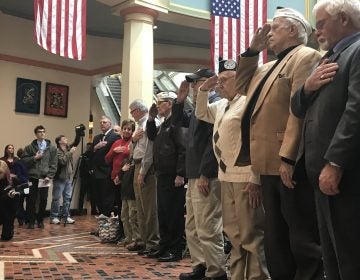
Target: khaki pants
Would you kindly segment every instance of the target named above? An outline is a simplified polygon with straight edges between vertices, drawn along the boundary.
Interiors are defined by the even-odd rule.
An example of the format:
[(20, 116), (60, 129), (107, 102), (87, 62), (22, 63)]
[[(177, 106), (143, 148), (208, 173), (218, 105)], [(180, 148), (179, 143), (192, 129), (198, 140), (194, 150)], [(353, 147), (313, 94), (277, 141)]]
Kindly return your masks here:
[(225, 269), (225, 258), (223, 245), (223, 229), (222, 222), (221, 199), (221, 193), (220, 182), (216, 179), (210, 180), (209, 187), (209, 192), (208, 196), (204, 196), (197, 188), (197, 179), (189, 179), (188, 184), (188, 188), (186, 194), (186, 207), (187, 211), (186, 218), (186, 226), (185, 224), (187, 242), (191, 257), (193, 267), (194, 267), (200, 264), (207, 267), (206, 274), (207, 277), (217, 277), (226, 274)]
[(264, 212), (262, 206), (254, 209), (249, 205), (248, 194), (243, 191), (248, 183), (241, 183), (221, 182), (223, 215), (223, 222), (224, 230), (232, 243), (232, 247), (230, 263), (231, 279), (236, 280), (258, 280), (269, 279), (268, 273), (266, 265), (263, 245), (264, 231)]
[(141, 242), (140, 234), (137, 219), (137, 214), (136, 201), (134, 200), (122, 200), (121, 219), (123, 225), (126, 241), (131, 242)]
[(137, 183), (137, 178), (140, 172), (141, 164), (135, 164), (134, 179), (134, 189), (136, 202), (138, 223), (140, 235), (143, 242), (147, 249), (157, 246), (159, 242), (159, 230), (157, 214), (157, 200), (156, 181), (154, 173), (152, 166), (146, 175), (145, 185), (141, 186)]

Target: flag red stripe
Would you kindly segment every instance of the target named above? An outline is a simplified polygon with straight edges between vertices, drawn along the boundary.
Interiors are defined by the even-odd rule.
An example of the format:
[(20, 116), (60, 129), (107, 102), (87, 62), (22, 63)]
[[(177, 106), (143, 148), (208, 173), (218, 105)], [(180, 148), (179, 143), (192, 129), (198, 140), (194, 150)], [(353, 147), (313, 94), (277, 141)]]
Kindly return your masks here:
[(228, 52), (227, 57), (231, 59), (233, 59), (232, 54), (233, 41), (232, 34), (233, 36), (232, 27), (232, 19), (230, 18), (226, 19), (228, 20)]
[(86, 17), (87, 13), (86, 4), (86, 0), (85, 0), (83, 1), (82, 2), (82, 22), (81, 26), (82, 30), (82, 58), (86, 56)]
[[(223, 19), (224, 21), (223, 17), (219, 17), (219, 53), (219, 57), (224, 57), (223, 48), (223, 33), (224, 29), (223, 24)], [(216, 60), (215, 63), (217, 63)]]
[[(48, 4), (46, 8), (43, 0), (34, 0), (34, 38), (38, 43), (42, 47), (53, 53), (62, 55), (68, 58), (69, 54), (69, 46), (71, 49), (73, 54), (73, 58), (80, 60), (85, 57), (86, 51), (86, 0), (79, 2), (79, 11), (77, 8), (77, 4), (79, 0), (74, 0), (74, 9), (72, 12), (74, 13), (71, 26), (69, 24), (70, 17), (69, 15), (70, 9), (69, 0), (48, 0)], [(62, 21), (61, 17), (62, 13), (64, 17), (63, 28), (61, 28)], [(46, 22), (43, 21), (43, 15), (47, 16)], [(72, 33), (71, 35), (68, 28), (72, 28)], [(79, 16), (80, 16), (78, 25), (76, 24)], [(64, 49), (62, 53), (61, 47), (63, 45)], [(61, 32), (63, 29), (63, 36), (61, 36)], [(55, 5), (53, 10), (53, 4)], [(68, 37), (70, 33), (70, 39)], [(81, 41), (77, 41), (78, 38)]]
[(68, 42), (69, 24), (69, 1), (65, 1), (65, 23), (64, 32), (64, 55), (65, 57), (69, 57), (68, 50)]
[(236, 41), (237, 46), (237, 50), (236, 52), (238, 56), (240, 54), (241, 38), (240, 33), (241, 35), (241, 25), (240, 20), (237, 20), (237, 35), (238, 33), (236, 40), (237, 38), (237, 43)]
[(76, 41), (76, 37), (77, 33), (78, 32), (76, 27), (77, 15), (77, 4), (78, 0), (75, 0), (74, 3), (74, 8), (73, 25), (73, 35), (71, 39), (72, 46), (72, 50), (73, 56), (75, 58), (79, 57), (78, 56)]
[(215, 61), (214, 57), (215, 55), (215, 16), (211, 16), (211, 64), (212, 70), (216, 70), (214, 69)]
[(47, 27), (46, 42), (47, 50), (51, 50), (51, 38), (52, 20), (52, 0), (48, 0), (48, 12), (47, 23)]
[(245, 3), (245, 13), (246, 17), (245, 24), (245, 39), (244, 37), (245, 43), (245, 48), (248, 48), (249, 46), (249, 27), (250, 29), (249, 24), (249, 0), (246, 0)]
[(259, 18), (258, 11), (258, 1), (256, 0), (254, 2), (254, 17), (253, 19), (254, 31), (256, 31), (258, 27), (258, 22)]
[(61, 31), (61, 0), (57, 0), (57, 16), (56, 21), (57, 29), (56, 36), (57, 40), (56, 49), (56, 53), (60, 54), (60, 49)]

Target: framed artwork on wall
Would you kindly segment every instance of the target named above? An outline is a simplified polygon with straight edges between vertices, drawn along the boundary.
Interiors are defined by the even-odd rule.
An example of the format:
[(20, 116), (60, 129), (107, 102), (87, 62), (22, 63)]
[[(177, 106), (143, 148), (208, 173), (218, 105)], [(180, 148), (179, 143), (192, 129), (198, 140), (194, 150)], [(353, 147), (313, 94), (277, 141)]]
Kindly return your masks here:
[(65, 85), (62, 85), (50, 83), (46, 83), (45, 101), (45, 105), (44, 114), (46, 115), (53, 116), (62, 117), (66, 118), (67, 116), (68, 107), (69, 87)]
[(41, 87), (41, 81), (27, 79), (21, 78), (17, 78), (16, 85), (16, 97), (15, 112), (25, 113), (38, 114), (40, 113), (40, 109)]

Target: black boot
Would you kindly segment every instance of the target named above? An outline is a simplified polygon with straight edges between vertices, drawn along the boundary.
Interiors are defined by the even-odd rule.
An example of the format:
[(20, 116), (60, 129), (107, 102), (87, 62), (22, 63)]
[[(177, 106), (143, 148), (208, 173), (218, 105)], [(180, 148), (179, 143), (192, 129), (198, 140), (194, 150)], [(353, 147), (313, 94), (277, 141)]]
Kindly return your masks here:
[(200, 264), (194, 267), (192, 272), (188, 273), (182, 273), (179, 275), (179, 279), (182, 280), (199, 280), (204, 278), (205, 277), (206, 267)]

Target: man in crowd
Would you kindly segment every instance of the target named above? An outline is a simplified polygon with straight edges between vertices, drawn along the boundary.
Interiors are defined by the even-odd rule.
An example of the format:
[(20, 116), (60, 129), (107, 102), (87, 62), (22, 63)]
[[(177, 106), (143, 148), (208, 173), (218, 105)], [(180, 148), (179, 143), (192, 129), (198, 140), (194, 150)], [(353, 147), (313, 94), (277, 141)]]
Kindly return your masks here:
[(304, 130), (295, 171), (294, 178), (308, 178), (315, 189), (316, 206), (325, 268), (326, 279), (332, 280), (345, 279), (358, 279), (360, 274), (360, 267), (354, 264), (359, 263), (360, 209), (360, 170), (358, 161), (360, 157), (360, 110), (360, 2), (356, 0), (320, 0), (314, 7), (314, 12), (316, 19), (316, 35), (321, 48), (328, 51), (319, 65), (307, 79), (303, 87), (297, 91), (292, 100), (292, 110), (296, 116), (304, 118)]
[[(29, 216), (28, 229), (34, 229), (35, 219), (37, 220), (37, 224), (39, 228), (44, 228), (44, 224), (43, 221), (47, 203), (48, 193), (49, 186), (57, 171), (57, 151), (56, 147), (52, 145), (50, 140), (45, 139), (45, 128), (41, 125), (35, 127), (34, 131), (36, 138), (32, 143), (25, 147), (23, 157), (22, 159), (27, 166), (29, 179), (32, 184), (27, 200), (26, 210)], [(39, 198), (38, 213), (36, 218), (36, 204), (38, 195), (39, 193)]]
[(84, 205), (85, 193), (90, 201), (91, 209), (91, 215), (95, 215), (98, 214), (96, 204), (96, 198), (91, 181), (90, 173), (91, 167), (91, 149), (92, 145), (90, 142), (86, 144), (86, 150), (81, 156), (81, 161), (79, 169), (80, 173), (80, 190), (78, 203), (78, 207), (79, 213), (80, 215), (84, 214), (84, 208), (83, 210)]
[[(68, 139), (63, 135), (59, 135), (61, 136), (56, 137), (55, 142), (57, 146), (58, 168), (55, 176), (54, 181), (52, 193), (52, 200), (50, 216), (50, 223), (55, 224), (60, 224), (60, 220), (61, 216), (68, 224), (72, 224), (76, 221), (69, 216), (70, 205), (70, 201), (72, 193), (72, 184), (71, 179), (73, 171), (73, 154), (76, 150), (76, 147), (68, 144)], [(62, 213), (60, 213), (60, 201), (61, 197), (63, 202), (62, 209)]]
[[(172, 109), (172, 120), (173, 124), (181, 123), (188, 128), (186, 151), (186, 176), (188, 179), (188, 187), (186, 193), (186, 222), (185, 226), (186, 234), (186, 238), (192, 262), (193, 271), (189, 273), (181, 273), (179, 277), (182, 280), (202, 279), (206, 276), (212, 279), (226, 279), (225, 262), (225, 258), (223, 244), (223, 235), (221, 203), (221, 192), (220, 183), (217, 178), (218, 166), (213, 150), (212, 143), (213, 125), (197, 119), (195, 115), (195, 110), (188, 112), (184, 111), (184, 103), (189, 93), (189, 83), (191, 83), (193, 94), (193, 105), (196, 109), (196, 101), (198, 89), (204, 82), (208, 78), (216, 74), (208, 69), (201, 69), (196, 72), (186, 76), (186, 81), (182, 82), (175, 102)], [(209, 104), (221, 99), (214, 90), (209, 92)]]
[(153, 164), (153, 142), (147, 138), (146, 124), (148, 117), (148, 109), (146, 105), (143, 101), (138, 99), (133, 101), (130, 105), (130, 112), (136, 123), (137, 127), (132, 139), (133, 143), (133, 158), (135, 166), (134, 177), (134, 189), (136, 202), (138, 223), (142, 244), (133, 244), (135, 245), (127, 248), (132, 251), (138, 251), (138, 254), (143, 255), (157, 251), (157, 248), (159, 240), (159, 234), (157, 213), (156, 182)]
[(110, 118), (106, 116), (102, 116), (100, 120), (100, 128), (102, 133), (95, 136), (93, 142), (91, 150), (92, 152), (91, 159), (92, 157), (92, 174), (94, 178), (95, 189), (97, 201), (97, 205), (100, 213), (110, 217), (110, 213), (114, 210), (115, 187), (111, 179), (111, 166), (105, 162), (105, 157), (112, 145), (112, 144), (121, 137), (112, 130), (112, 124)]
[[(319, 52), (305, 46), (308, 36), (312, 31), (311, 26), (299, 12), (288, 8), (278, 8), (271, 25), (267, 24), (256, 32), (248, 50), (239, 56), (239, 64), (236, 81), (238, 92), (247, 95), (247, 103), (241, 123), (242, 137), (242, 146), (236, 165), (246, 165), (251, 163), (254, 172), (260, 174), (265, 212), (265, 251), (266, 259), (271, 278), (275, 280), (299, 280), (322, 279), (323, 273), (319, 239), (317, 229), (313, 190), (307, 181), (293, 181), (292, 176), (302, 128), (302, 121), (289, 112), (290, 101), (291, 97), (302, 84), (320, 58)], [(267, 45), (271, 48), (277, 56), (277, 60), (258, 67), (259, 54)]]
[[(263, 233), (264, 215), (261, 201), (259, 179), (251, 173), (251, 166), (235, 166), (236, 159), (241, 147), (241, 120), (245, 105), (246, 97), (239, 94), (235, 88), (236, 61), (230, 60), (224, 60), (219, 62), (219, 75), (209, 78), (201, 85), (197, 98), (196, 117), (210, 123), (214, 123), (213, 140), (213, 146), (215, 155), (219, 164), (218, 177), (221, 183), (221, 190), (223, 221), (223, 227), (233, 246), (231, 251), (230, 268), (232, 279), (240, 280), (251, 279), (264, 280), (269, 278), (265, 262), (263, 247), (264, 231)], [(223, 99), (208, 105), (209, 91), (215, 88)], [(223, 277), (219, 279), (227, 279)]]
[[(158, 258), (159, 261), (168, 262), (181, 260), (182, 256), (184, 227), (185, 226), (184, 215), (184, 208), (185, 200), (184, 196), (185, 156), (184, 138), (182, 134), (183, 130), (173, 125), (171, 113), (172, 109), (172, 105), (176, 97), (175, 92), (161, 92), (157, 94), (157, 104), (153, 104), (150, 110), (146, 128), (149, 139), (154, 141), (154, 147), (153, 151), (154, 163), (156, 174), (157, 186), (158, 215), (160, 236), (159, 251), (147, 255), (150, 257)], [(158, 114), (165, 119), (157, 130), (155, 121)]]

